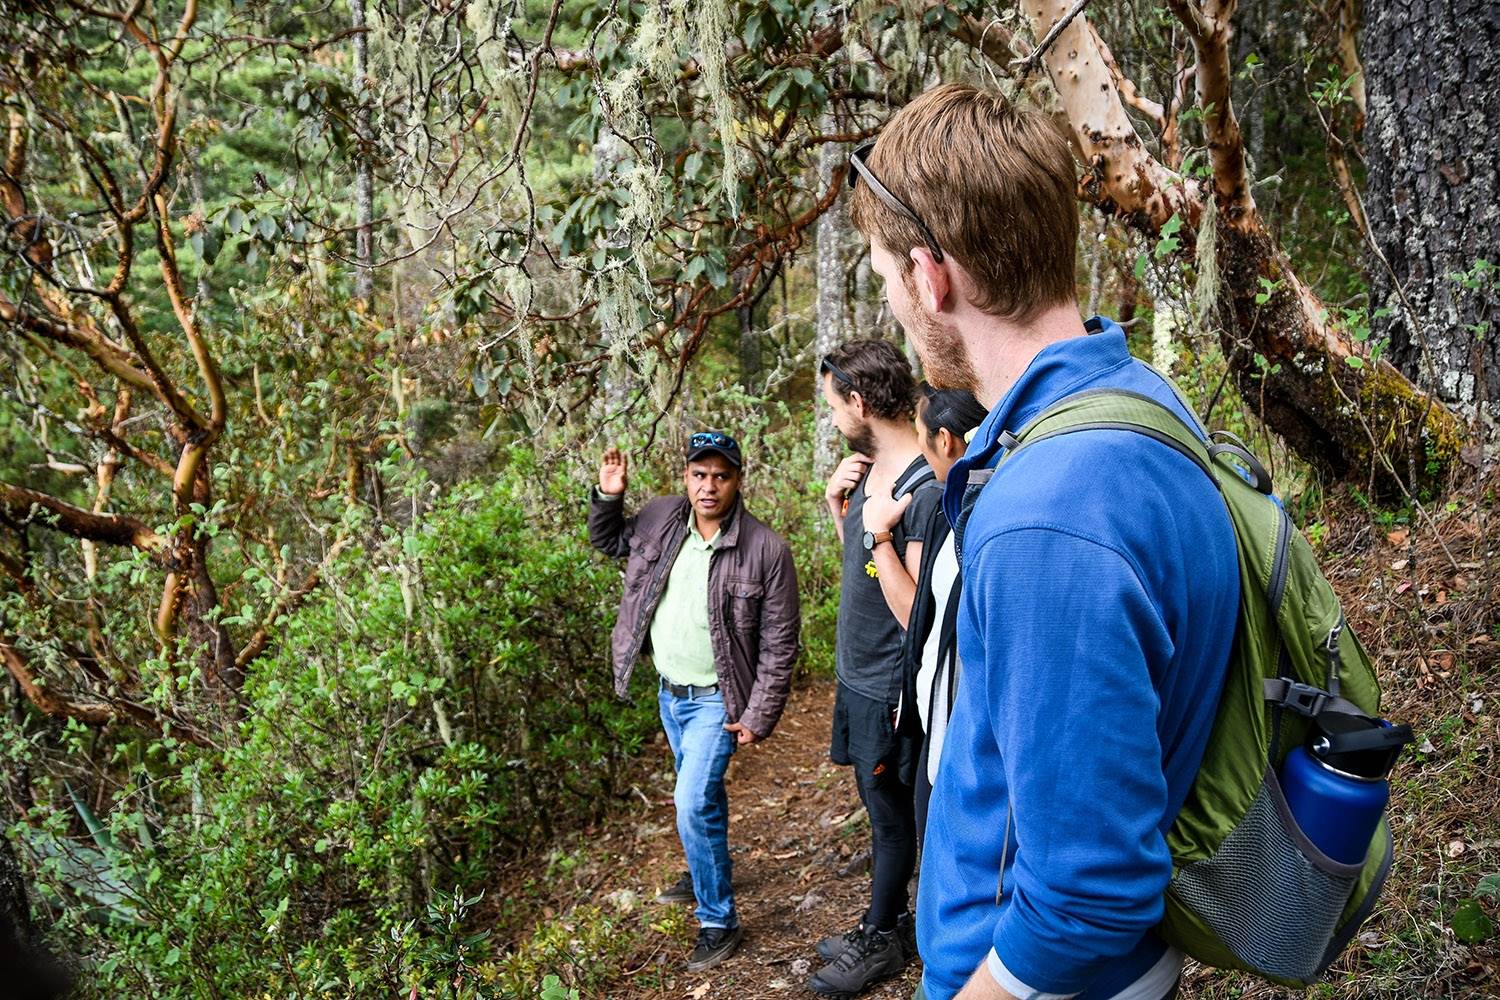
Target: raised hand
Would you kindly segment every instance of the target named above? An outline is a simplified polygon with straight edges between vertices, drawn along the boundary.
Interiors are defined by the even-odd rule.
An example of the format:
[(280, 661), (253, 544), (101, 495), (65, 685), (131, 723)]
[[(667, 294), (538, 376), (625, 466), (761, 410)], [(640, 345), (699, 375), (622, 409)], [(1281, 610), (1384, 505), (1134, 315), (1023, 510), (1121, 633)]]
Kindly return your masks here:
[(612, 495), (622, 494), (626, 491), (628, 482), (628, 460), (626, 455), (616, 447), (610, 447), (603, 455), (599, 473), (598, 488), (601, 493)]

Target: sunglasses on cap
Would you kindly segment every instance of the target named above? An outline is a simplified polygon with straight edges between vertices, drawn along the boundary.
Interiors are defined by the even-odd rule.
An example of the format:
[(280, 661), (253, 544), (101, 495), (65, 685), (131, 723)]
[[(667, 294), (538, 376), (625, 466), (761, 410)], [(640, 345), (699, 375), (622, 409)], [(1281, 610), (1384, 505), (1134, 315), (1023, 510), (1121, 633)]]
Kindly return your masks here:
[(739, 451), (739, 446), (735, 439), (719, 432), (698, 432), (691, 435), (689, 439), (689, 449), (694, 449), (706, 447), (723, 448)]
[(944, 259), (943, 251), (929, 228), (914, 211), (888, 190), (864, 162), (876, 144), (876, 139), (871, 139), (856, 147), (851, 153), (849, 161), (853, 172), (850, 182), (851, 192), (860, 179), (864, 180), (873, 194), (889, 207), (916, 225), (936, 262), (941, 263)]

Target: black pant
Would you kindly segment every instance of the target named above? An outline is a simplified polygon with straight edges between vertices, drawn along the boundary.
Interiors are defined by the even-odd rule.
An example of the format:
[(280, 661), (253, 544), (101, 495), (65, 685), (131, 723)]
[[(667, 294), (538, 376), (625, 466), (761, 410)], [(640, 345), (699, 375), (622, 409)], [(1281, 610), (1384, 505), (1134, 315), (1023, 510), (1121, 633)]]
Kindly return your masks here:
[(869, 817), (872, 834), (872, 901), (864, 920), (879, 930), (892, 930), (909, 905), (907, 887), (916, 866), (916, 833), (913, 780), (918, 747), (916, 739), (894, 732), (892, 704), (856, 693), (841, 683), (837, 687), (830, 755), (834, 763), (854, 767), (859, 795)]
[(878, 774), (871, 774), (856, 766), (858, 790), (870, 820), (872, 843), (872, 881), (871, 902), (865, 920), (878, 930), (889, 931), (896, 927), (898, 917), (909, 908), (908, 885), (914, 873), (917, 848), (913, 788), (901, 781), (896, 768), (887, 768)]

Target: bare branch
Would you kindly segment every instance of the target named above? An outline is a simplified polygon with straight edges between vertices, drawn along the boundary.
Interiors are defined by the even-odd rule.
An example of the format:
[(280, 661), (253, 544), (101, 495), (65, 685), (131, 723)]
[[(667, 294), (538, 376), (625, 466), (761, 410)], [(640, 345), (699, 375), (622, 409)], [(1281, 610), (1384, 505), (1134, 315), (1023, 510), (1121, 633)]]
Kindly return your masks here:
[(44, 713), (55, 717), (70, 718), (91, 725), (103, 725), (115, 720), (116, 713), (110, 705), (97, 702), (76, 702), (53, 693), (38, 682), (25, 659), (9, 640), (0, 639), (0, 657), (28, 700)]
[(1198, 102), (1204, 113), (1204, 124), (1213, 171), (1213, 186), (1218, 209), (1229, 226), (1247, 232), (1260, 226), (1249, 180), (1243, 137), (1231, 103), (1232, 70), (1229, 43), (1232, 32), (1230, 21), (1236, 5), (1234, 0), (1205, 0), (1202, 8), (1196, 0), (1167, 0), (1168, 6), (1187, 29), (1194, 45), (1197, 63)]
[(117, 514), (96, 513), (35, 490), (0, 482), (0, 511), (12, 520), (23, 523), (36, 523), (74, 537), (156, 553), (165, 548), (167, 540), (135, 518)]
[(1036, 70), (1048, 50), (1067, 27), (1086, 7), (1090, 0), (1075, 0), (1071, 7), (1056, 21), (1038, 43), (1035, 49), (1019, 63), (1018, 75), (1023, 79)]
[[(1126, 113), (1086, 17), (1079, 16), (1066, 25), (1058, 37), (1061, 43), (1048, 50), (1043, 57), (1087, 169), (1081, 183), (1083, 197), (1123, 216), (1141, 219), (1154, 231), (1177, 213), (1192, 227), (1197, 224), (1203, 203), (1193, 184), (1152, 158)], [(1026, 7), (1036, 33), (1041, 36), (1069, 12), (1069, 4), (1057, 0)]]
[(235, 658), (235, 667), (241, 672), (268, 647), (274, 630), (282, 617), (296, 610), (321, 583), (323, 575), (336, 556), (348, 545), (348, 538), (340, 538), (331, 546), (320, 564), (314, 568), (297, 588), (289, 591), (277, 600), (261, 624)]
[(41, 711), (50, 716), (73, 719), (88, 725), (103, 725), (127, 719), (201, 747), (212, 748), (214, 743), (205, 733), (175, 717), (157, 712), (147, 707), (125, 699), (113, 699), (107, 702), (74, 700), (55, 693), (38, 680), (26, 659), (15, 645), (12, 637), (0, 636), (0, 660), (4, 661), (8, 673), (16, 680), (27, 699)]

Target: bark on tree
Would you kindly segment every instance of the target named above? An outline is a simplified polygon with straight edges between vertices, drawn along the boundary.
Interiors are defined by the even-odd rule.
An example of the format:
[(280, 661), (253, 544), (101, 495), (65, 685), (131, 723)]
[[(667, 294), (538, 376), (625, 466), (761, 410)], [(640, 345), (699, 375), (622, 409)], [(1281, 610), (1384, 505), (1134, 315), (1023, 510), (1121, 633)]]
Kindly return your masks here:
[(367, 102), (366, 85), (368, 69), (368, 43), (364, 0), (350, 0), (351, 24), (356, 31), (353, 37), (353, 88), (359, 102), (355, 117), (358, 147), (355, 180), (356, 245), (355, 298), (367, 308), (371, 305), (374, 278), (373, 185), (370, 146), (372, 139), (370, 110)]
[[(1131, 92), (1084, 15), (1074, 18), (1042, 56), (1085, 164), (1081, 195), (1153, 235), (1175, 214), (1183, 219), (1184, 250), (1190, 253), (1209, 198), (1215, 205), (1219, 289), (1217, 299), (1225, 352), (1242, 394), (1303, 458), (1331, 475), (1369, 474), (1385, 489), (1398, 489), (1407, 470), (1401, 457), (1422, 449), (1442, 464), (1457, 453), (1463, 431), (1449, 412), (1385, 361), (1371, 362), (1366, 348), (1329, 320), (1328, 310), (1299, 278), (1258, 214), (1252, 193), (1244, 142), (1231, 98), (1232, 70), (1229, 47), (1235, 0), (1167, 0), (1192, 42), (1196, 58), (1196, 87), (1213, 175), (1205, 185), (1182, 176), (1151, 155), (1125, 114), (1121, 93)], [(1073, 6), (1065, 0), (1039, 0), (1024, 6), (1039, 39)]]
[[(846, 256), (851, 228), (847, 213), (847, 199), (840, 199), (819, 217), (816, 233), (816, 267), (817, 289), (814, 364), (851, 334), (846, 279), (847, 269)], [(824, 479), (831, 474), (838, 457), (838, 434), (832, 422), (831, 412), (821, 398), (821, 377), (815, 370), (814, 377), (817, 419), (816, 471), (819, 478)], [(826, 192), (835, 184), (848, 157), (849, 147), (838, 143), (825, 143), (820, 148), (818, 167), (818, 191)], [(838, 132), (837, 126), (830, 114), (820, 125), (827, 134)]]
[[(755, 391), (763, 368), (762, 335), (755, 322), (755, 307), (749, 300), (736, 307), (735, 311), (739, 329), (739, 368), (741, 385), (748, 391)], [(747, 277), (748, 268), (741, 268), (736, 271), (733, 277), (735, 287), (742, 287)]]
[[(204, 511), (214, 508), (210, 457), (229, 425), (228, 399), (208, 327), (180, 267), (178, 241), (203, 223), (203, 212), (173, 214), (173, 193), (183, 179), (178, 116), (187, 103), (178, 89), (182, 54), (197, 26), (198, 4), (188, 3), (175, 27), (142, 24), (142, 4), (116, 14), (80, 7), (81, 15), (101, 19), (149, 58), (156, 72), (126, 99), (85, 88), (120, 117), (122, 134), (141, 145), (140, 171), (118, 172), (114, 153), (98, 145), (99, 134), (52, 109), (28, 91), (39, 75), (76, 72), (69, 54), (50, 48), (43, 35), (33, 35), (16, 57), (37, 72), (0, 78), (9, 111), (0, 183), (0, 213), (6, 253), (22, 254), (31, 268), (0, 290), (0, 325), (19, 342), (29, 342), (69, 371), (79, 396), (77, 435), (101, 449), (89, 508), (29, 487), (0, 481), (0, 525), (20, 543), (21, 555), (0, 557), (0, 567), (33, 610), (54, 597), (33, 574), (25, 533), (40, 530), (84, 541), (84, 577), (94, 577), (101, 545), (144, 552), (161, 582), (155, 628), (160, 658), (173, 663), (195, 658), (206, 680), (226, 702), (233, 702), (252, 654), (234, 652), (222, 600), (209, 570), (212, 532), (200, 530)], [(111, 661), (94, 601), (89, 598), (77, 643), (49, 625), (45, 636), (0, 631), (0, 664), (29, 702), (41, 712), (97, 726), (123, 720), (208, 745), (207, 733), (177, 712), (140, 697), (131, 665)], [(28, 151), (59, 145), (70, 147), (85, 164), (98, 207), (84, 214), (112, 219), (99, 233), (113, 244), (113, 272), (96, 276), (87, 260), (54, 255), (41, 199), (50, 179), (31, 176)], [(159, 503), (134, 514), (115, 511), (114, 478), (126, 466), (141, 474), (132, 493), (156, 490)], [(145, 280), (166, 298), (173, 322), (145, 321), (137, 292)], [(142, 445), (133, 408), (150, 420), (160, 436)], [(135, 130), (125, 109), (145, 108), (150, 129)], [(166, 508), (176, 525), (166, 534), (151, 528)], [(132, 269), (152, 265), (152, 275), (132, 277)], [(250, 651), (265, 649), (265, 640), (251, 639)], [(46, 643), (49, 655), (32, 655)]]
[(1500, 398), (1500, 300), (1493, 271), (1483, 278), (1474, 273), (1477, 260), (1500, 263), (1500, 67), (1500, 9), (1490, 0), (1376, 0), (1365, 5), (1364, 68), (1368, 113), (1364, 138), (1367, 146), (1368, 178), (1365, 205), (1374, 246), (1369, 263), (1373, 337), (1389, 340), (1392, 360), (1410, 379), (1435, 389), (1440, 399), (1471, 420), (1481, 411), (1494, 430), (1493, 400)]

